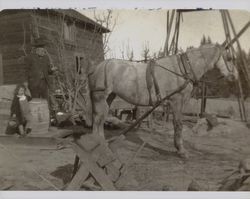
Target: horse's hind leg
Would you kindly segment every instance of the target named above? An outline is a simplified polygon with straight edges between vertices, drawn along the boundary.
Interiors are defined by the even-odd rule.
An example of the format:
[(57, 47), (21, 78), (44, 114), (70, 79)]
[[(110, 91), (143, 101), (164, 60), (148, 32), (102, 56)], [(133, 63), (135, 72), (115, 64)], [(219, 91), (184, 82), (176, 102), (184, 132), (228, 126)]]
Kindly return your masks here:
[(106, 98), (104, 92), (95, 92), (92, 94), (93, 108), (93, 134), (96, 134), (101, 136), (104, 138), (105, 138), (104, 133), (104, 123), (108, 113), (108, 106), (106, 100)]
[(110, 107), (112, 103), (116, 96), (116, 94), (115, 93), (111, 93), (107, 98), (106, 103), (107, 101), (108, 106)]
[(173, 117), (174, 135), (174, 144), (179, 154), (183, 157), (187, 157), (187, 154), (183, 144), (182, 129), (183, 131), (182, 116), (182, 108), (183, 106), (181, 98), (183, 97), (179, 96), (177, 96), (171, 103), (170, 102), (173, 113)]

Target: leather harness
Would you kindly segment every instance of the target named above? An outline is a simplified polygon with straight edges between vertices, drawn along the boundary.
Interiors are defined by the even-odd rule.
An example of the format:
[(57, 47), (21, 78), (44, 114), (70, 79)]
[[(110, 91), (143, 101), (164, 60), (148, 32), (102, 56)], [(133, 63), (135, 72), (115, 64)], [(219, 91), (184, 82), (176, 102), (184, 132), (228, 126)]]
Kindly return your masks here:
[(183, 54), (177, 54), (177, 61), (180, 72), (181, 73), (178, 73), (162, 66), (156, 63), (155, 60), (150, 60), (147, 65), (146, 73), (146, 77), (147, 87), (149, 95), (149, 104), (152, 105), (153, 105), (151, 90), (154, 85), (154, 87), (157, 100), (158, 101), (162, 100), (161, 99), (161, 96), (159, 87), (158, 82), (155, 76), (155, 72), (154, 70), (156, 66), (157, 66), (166, 70), (177, 76), (178, 76), (186, 80), (188, 80), (192, 82), (194, 86), (198, 85), (198, 80), (194, 72), (190, 62), (186, 53), (181, 53)]

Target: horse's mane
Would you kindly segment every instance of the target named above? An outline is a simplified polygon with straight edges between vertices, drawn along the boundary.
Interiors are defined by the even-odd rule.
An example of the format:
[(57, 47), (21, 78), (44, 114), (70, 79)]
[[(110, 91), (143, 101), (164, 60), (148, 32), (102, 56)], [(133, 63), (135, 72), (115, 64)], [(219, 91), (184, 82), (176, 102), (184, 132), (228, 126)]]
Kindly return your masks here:
[(198, 50), (210, 48), (216, 47), (220, 48), (220, 45), (217, 43), (213, 44), (215, 43), (210, 43), (212, 44), (204, 44), (198, 47), (190, 48), (185, 51), (187, 52), (198, 51)]

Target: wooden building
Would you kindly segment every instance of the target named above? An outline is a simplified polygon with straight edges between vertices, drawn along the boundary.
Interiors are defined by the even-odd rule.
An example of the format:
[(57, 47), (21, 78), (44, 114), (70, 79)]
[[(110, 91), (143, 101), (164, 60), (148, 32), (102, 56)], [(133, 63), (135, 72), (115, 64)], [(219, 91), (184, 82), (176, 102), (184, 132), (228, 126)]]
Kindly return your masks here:
[(84, 59), (92, 60), (95, 63), (101, 62), (104, 58), (102, 34), (110, 31), (85, 16), (74, 10), (64, 10), (40, 9), (34, 10), (20, 9), (18, 10), (4, 10), (0, 12), (0, 85), (7, 84), (15, 84), (23, 82), (26, 78), (24, 57), (33, 49), (31, 45), (35, 38), (41, 37), (45, 38), (48, 44), (46, 48), (54, 65), (60, 69), (70, 68), (77, 70), (80, 74), (84, 69)]

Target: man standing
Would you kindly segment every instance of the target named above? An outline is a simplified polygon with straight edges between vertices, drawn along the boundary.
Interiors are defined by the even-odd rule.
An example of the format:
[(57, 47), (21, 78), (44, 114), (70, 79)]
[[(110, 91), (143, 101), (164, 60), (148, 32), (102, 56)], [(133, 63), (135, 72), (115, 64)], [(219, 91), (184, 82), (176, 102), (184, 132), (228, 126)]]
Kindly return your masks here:
[(33, 44), (34, 50), (26, 57), (27, 71), (26, 71), (28, 83), (28, 87), (30, 91), (33, 98), (41, 98), (49, 100), (49, 74), (52, 74), (55, 70), (56, 68), (51, 65), (46, 49), (44, 48), (46, 44), (45, 39), (41, 38), (37, 38), (34, 42)]
[(56, 108), (56, 104), (54, 99), (53, 96), (50, 96), (49, 91), (49, 75), (56, 71), (58, 69), (55, 67), (53, 67), (48, 56), (48, 54), (45, 48), (46, 44), (46, 42), (44, 38), (37, 38), (32, 45), (33, 46), (33, 50), (31, 52), (26, 58), (25, 63), (26, 61), (26, 71), (28, 86), (28, 88), (30, 91), (32, 98), (39, 98), (46, 99), (48, 103), (51, 116), (53, 117), (55, 113)]

